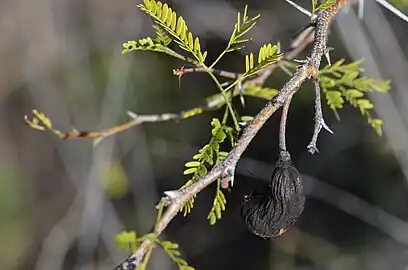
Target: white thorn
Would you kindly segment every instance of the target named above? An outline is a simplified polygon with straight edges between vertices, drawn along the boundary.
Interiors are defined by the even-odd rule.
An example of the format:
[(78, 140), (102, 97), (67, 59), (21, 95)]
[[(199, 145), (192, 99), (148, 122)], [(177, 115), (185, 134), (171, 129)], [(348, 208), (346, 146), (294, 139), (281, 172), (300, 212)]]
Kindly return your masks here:
[(332, 134), (334, 134), (334, 133), (327, 125), (323, 120), (322, 126), (325, 130)]
[(230, 166), (227, 168), (225, 170), (222, 176), (221, 185), (223, 188), (227, 188), (229, 185), (230, 182), (230, 186), (233, 187), (234, 181), (234, 176), (235, 164), (234, 166)]
[(328, 51), (325, 55), (327, 61), (329, 65), (330, 66), (331, 66), (330, 55)]
[(240, 99), (242, 106), (245, 107), (245, 102), (243, 94), (242, 90), (243, 91), (242, 83), (240, 80), (237, 85), (238, 91), (239, 91)]
[(307, 147), (310, 154), (319, 153), (320, 153), (316, 145), (309, 144), (308, 147)]
[(178, 197), (180, 193), (180, 191), (178, 190), (174, 190), (170, 191), (165, 191), (164, 194), (172, 200)]
[(134, 119), (135, 121), (138, 117), (138, 115), (131, 111), (127, 111), (128, 116)]
[(333, 49), (332, 47), (328, 47), (326, 50), (325, 55), (325, 57), (329, 65), (330, 66), (331, 66), (330, 53), (331, 49), (332, 51)]

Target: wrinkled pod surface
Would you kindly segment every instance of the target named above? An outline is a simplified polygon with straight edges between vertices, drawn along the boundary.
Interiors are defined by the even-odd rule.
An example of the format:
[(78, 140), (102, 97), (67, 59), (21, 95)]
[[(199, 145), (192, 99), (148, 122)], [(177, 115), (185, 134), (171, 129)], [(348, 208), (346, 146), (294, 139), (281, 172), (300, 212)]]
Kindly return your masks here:
[(298, 219), (303, 211), (305, 202), (305, 198), (303, 190), (302, 180), (300, 174), (291, 161), (290, 154), (286, 151), (281, 151), (271, 178), (271, 183), (246, 195), (242, 203), (241, 214), (243, 220), (248, 229), (257, 236), (264, 238), (270, 238), (279, 236), (289, 229)]

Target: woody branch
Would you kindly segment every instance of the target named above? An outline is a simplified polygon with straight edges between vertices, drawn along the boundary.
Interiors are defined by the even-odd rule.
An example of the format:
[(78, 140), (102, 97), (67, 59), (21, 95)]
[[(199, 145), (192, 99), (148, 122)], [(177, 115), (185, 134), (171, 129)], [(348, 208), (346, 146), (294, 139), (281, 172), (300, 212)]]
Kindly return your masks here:
[[(271, 100), (264, 107), (245, 128), (242, 135), (224, 161), (214, 168), (206, 175), (202, 177), (197, 181), (183, 189), (170, 191), (165, 192), (165, 198), (168, 203), (166, 209), (157, 224), (154, 232), (159, 236), (180, 210), (187, 201), (206, 187), (218, 179), (222, 179), (224, 188), (229, 184), (233, 186), (236, 165), (241, 156), (249, 144), (263, 125), (288, 99), (291, 95), (295, 94), (306, 79), (311, 78), (316, 78), (318, 73), (322, 56), (326, 53), (328, 29), (334, 17), (337, 13), (345, 4), (346, 0), (337, 0), (335, 4), (329, 8), (317, 14), (315, 25), (315, 37), (312, 49), (309, 54), (306, 60), (297, 70), (276, 96)], [(122, 270), (129, 269), (133, 269), (141, 263), (149, 247), (153, 243), (147, 238), (136, 251), (124, 262), (116, 268)]]

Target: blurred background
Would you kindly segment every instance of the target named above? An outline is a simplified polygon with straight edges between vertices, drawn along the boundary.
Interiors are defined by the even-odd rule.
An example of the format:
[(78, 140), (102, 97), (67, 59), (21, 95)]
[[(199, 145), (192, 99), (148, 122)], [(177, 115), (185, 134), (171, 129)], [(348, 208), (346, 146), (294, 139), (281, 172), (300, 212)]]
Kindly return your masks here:
[[(73, 0), (18, 0), (0, 2), (0, 242), (0, 269), (43, 270), (74, 269), (112, 269), (129, 255), (116, 249), (114, 235), (123, 230), (134, 230), (140, 235), (147, 233), (153, 225), (156, 215), (155, 205), (163, 191), (177, 188), (189, 179), (182, 175), (184, 164), (210, 139), (211, 117), (222, 117), (223, 110), (208, 113), (182, 121), (147, 124), (108, 138), (94, 148), (91, 140), (83, 139), (62, 141), (51, 134), (38, 132), (25, 125), (23, 117), (34, 109), (42, 111), (52, 119), (55, 127), (62, 130), (98, 130), (128, 121), (127, 110), (142, 114), (177, 112), (200, 105), (204, 98), (218, 91), (208, 76), (202, 73), (183, 75), (180, 89), (172, 70), (181, 67), (183, 63), (165, 55), (143, 52), (121, 55), (122, 42), (154, 35), (151, 20), (135, 6), (141, 1)], [(377, 116), (384, 120), (384, 135), (379, 137), (357, 110), (348, 105), (340, 111), (341, 121), (337, 121), (330, 109), (324, 105), (325, 120), (336, 134), (321, 133), (319, 143), (320, 154), (311, 156), (306, 149), (313, 133), (314, 93), (308, 82), (294, 98), (288, 120), (288, 146), (297, 167), (303, 175), (308, 198), (304, 213), (297, 225), (279, 238), (267, 241), (250, 234), (240, 220), (240, 202), (245, 194), (269, 180), (277, 155), (279, 114), (272, 117), (250, 145), (239, 163), (234, 188), (227, 196), (227, 208), (222, 220), (212, 227), (206, 218), (212, 204), (215, 186), (210, 186), (198, 195), (192, 214), (184, 218), (178, 215), (163, 234), (163, 238), (179, 243), (182, 257), (198, 270), (231, 269), (408, 269), (408, 24), (372, 0), (365, 0), (363, 21), (357, 19), (357, 6), (344, 9), (336, 18), (328, 43), (336, 50), (331, 54), (332, 62), (344, 57), (350, 62), (365, 57), (366, 75), (378, 79), (392, 79), (391, 94), (370, 94)], [(244, 68), (243, 53), (257, 50), (263, 43), (280, 41), (283, 46), (289, 45), (294, 35), (308, 23), (308, 18), (282, 0), (264, 1), (166, 0), (186, 21), (191, 31), (199, 37), (210, 62), (225, 48), (238, 13), (248, 3), (250, 14), (262, 13), (259, 23), (250, 35), (254, 40), (244, 51), (227, 55), (218, 68), (241, 73)], [(150, 269), (176, 269), (175, 264), (157, 247), (151, 260)], [(241, 115), (256, 115), (266, 100), (246, 98), (246, 108), (236, 103)], [(289, 76), (277, 69), (266, 83), (269, 87), (280, 88)], [(408, 2), (392, 1), (402, 11), (408, 13)], [(310, 10), (310, 0), (297, 2)], [(307, 50), (297, 57), (306, 57)]]

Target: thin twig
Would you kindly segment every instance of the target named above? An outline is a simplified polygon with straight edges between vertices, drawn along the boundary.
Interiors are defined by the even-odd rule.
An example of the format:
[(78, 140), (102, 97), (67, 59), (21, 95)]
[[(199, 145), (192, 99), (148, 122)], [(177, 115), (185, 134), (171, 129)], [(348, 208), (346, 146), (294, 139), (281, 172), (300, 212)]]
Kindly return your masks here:
[(318, 136), (322, 128), (323, 128), (332, 134), (333, 134), (333, 132), (326, 124), (324, 120), (321, 105), (320, 83), (318, 76), (313, 79), (315, 91), (315, 123), (313, 136), (311, 141), (307, 147), (310, 153), (313, 154), (316, 152), (319, 152), (317, 146), (317, 142)]
[(287, 151), (286, 144), (286, 125), (288, 113), (290, 105), (293, 95), (296, 91), (293, 91), (292, 93), (288, 95), (285, 101), (283, 106), (280, 124), (279, 133), (279, 145), (280, 151)]
[[(206, 111), (216, 110), (225, 104), (225, 98), (219, 93), (211, 96), (206, 99), (204, 104), (191, 109), (176, 113), (170, 113), (143, 115), (139, 115), (135, 118), (136, 113), (128, 112), (128, 113), (133, 119), (127, 122), (99, 131), (79, 131), (75, 129), (69, 132), (63, 132), (59, 130), (51, 130), (57, 137), (64, 140), (69, 139), (83, 138), (94, 139), (96, 143), (110, 136), (127, 130), (138, 125), (145, 123), (150, 123), (186, 119), (200, 114)], [(310, 27), (303, 30), (285, 51), (284, 58), (277, 63), (273, 64), (259, 73), (260, 75), (247, 79), (245, 83), (255, 85), (263, 85), (267, 79), (282, 60), (291, 60), (306, 48), (306, 46), (314, 40), (314, 29)], [(214, 69), (215, 75), (223, 76), (229, 78), (240, 76), (242, 74)], [(242, 95), (246, 95), (245, 86), (242, 82), (238, 85), (238, 89), (233, 91), (233, 97), (240, 95), (242, 101)], [(181, 68), (181, 70), (174, 71), (177, 76), (182, 76), (182, 72), (189, 72), (190, 69)], [(26, 115), (25, 120), (27, 124), (33, 127), (33, 120), (29, 120)], [(44, 127), (36, 125), (36, 129), (44, 130)], [(197, 70), (203, 70), (203, 68), (194, 68)]]
[(190, 73), (199, 73), (203, 72), (205, 73), (212, 72), (214, 75), (231, 79), (236, 79), (243, 75), (240, 73), (236, 73), (218, 69), (212, 68), (208, 70), (202, 67), (193, 67), (185, 68), (185, 66), (181, 67), (183, 68), (177, 69), (173, 71), (174, 75), (179, 76)]
[[(263, 125), (276, 110), (281, 107), (290, 95), (298, 90), (305, 80), (318, 74), (321, 59), (325, 52), (326, 48), (328, 29), (334, 17), (341, 8), (345, 4), (345, 0), (337, 0), (335, 5), (317, 14), (315, 39), (314, 44), (306, 63), (300, 66), (291, 79), (286, 83), (278, 94), (271, 100), (266, 105), (248, 124), (244, 130), (242, 135), (236, 144), (222, 163), (215, 167), (206, 175), (202, 177), (195, 182), (181, 190), (175, 190), (165, 193), (171, 203), (164, 212), (160, 221), (158, 221), (155, 233), (158, 235), (165, 229), (170, 222), (177, 214), (184, 204), (208, 185), (221, 178), (224, 183), (229, 183), (233, 186), (236, 165), (241, 156), (249, 144)], [(143, 243), (125, 262), (117, 268), (122, 270), (133, 269), (141, 263), (147, 251), (147, 247), (153, 244), (150, 240), (146, 239)], [(133, 266), (133, 268), (129, 268), (129, 262)]]
[[(307, 45), (311, 43), (314, 39), (314, 26), (308, 26), (301, 31), (291, 43), (289, 47), (285, 50), (283, 58), (276, 63), (271, 65), (256, 75), (247, 79), (246, 81), (249, 82), (260, 85), (263, 85), (266, 80), (282, 60), (291, 60), (295, 57), (306, 48)], [(213, 68), (209, 70), (214, 74), (214, 75), (231, 79), (236, 79), (240, 77), (243, 73), (236, 73), (228, 71)], [(184, 66), (181, 68), (173, 71), (174, 75), (179, 76), (179, 77), (185, 74), (196, 72), (209, 72), (201, 67), (196, 67), (186, 68)]]

